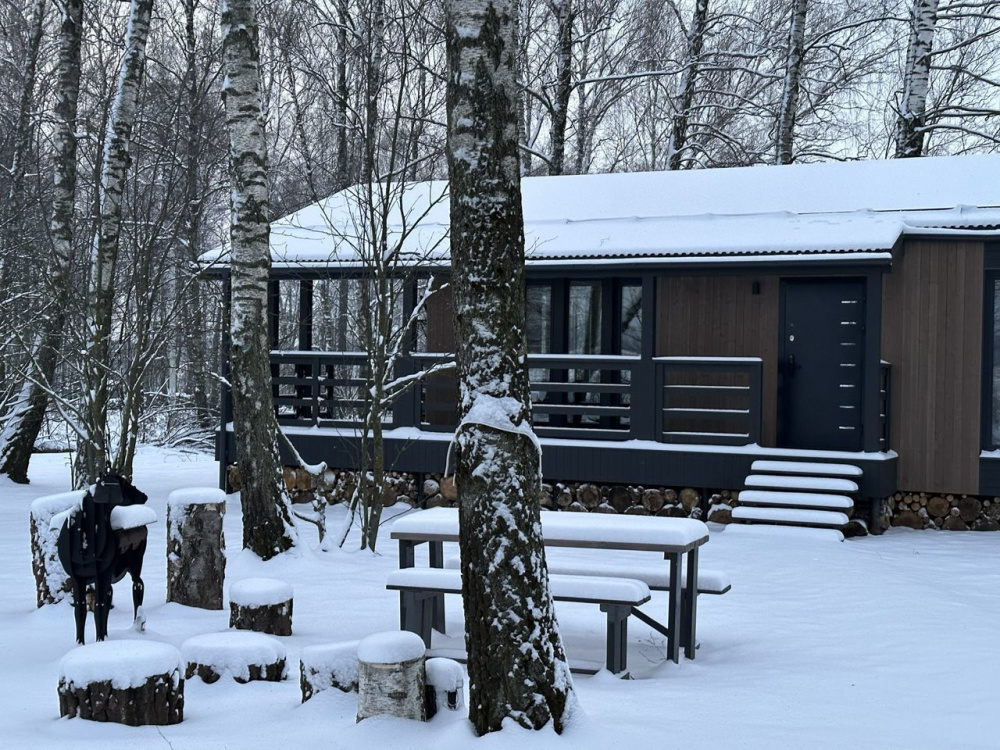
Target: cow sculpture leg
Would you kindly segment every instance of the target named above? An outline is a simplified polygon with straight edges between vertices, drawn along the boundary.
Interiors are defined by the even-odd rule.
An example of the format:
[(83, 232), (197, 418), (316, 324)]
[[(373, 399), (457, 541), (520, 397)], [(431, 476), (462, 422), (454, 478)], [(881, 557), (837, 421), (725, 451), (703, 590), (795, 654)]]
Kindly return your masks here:
[(85, 643), (84, 634), (87, 613), (86, 590), (86, 583), (77, 577), (72, 579), (73, 593), (73, 601), (74, 615), (76, 630), (76, 642), (81, 645)]
[(98, 575), (95, 585), (96, 600), (95, 615), (96, 641), (103, 641), (107, 638), (108, 630), (108, 622), (111, 605), (112, 593), (112, 579), (109, 571)]

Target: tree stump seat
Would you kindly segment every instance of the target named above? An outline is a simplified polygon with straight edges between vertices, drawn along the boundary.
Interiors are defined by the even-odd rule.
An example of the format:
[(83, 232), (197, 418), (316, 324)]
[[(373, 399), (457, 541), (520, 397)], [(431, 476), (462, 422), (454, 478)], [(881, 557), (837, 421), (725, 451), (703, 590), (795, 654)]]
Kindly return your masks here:
[(253, 681), (279, 682), (286, 678), (286, 653), (283, 644), (276, 639), (263, 634), (239, 631), (227, 631), (194, 636), (183, 643), (181, 651), (186, 667), (186, 678), (199, 677), (207, 684), (211, 684), (228, 675), (238, 683), (243, 684)]
[(249, 630), (273, 635), (288, 636), (292, 634), (293, 589), (290, 585), (281, 580), (269, 578), (249, 578), (234, 583), (230, 589), (230, 627), (242, 630)]
[(319, 692), (333, 688), (346, 692), (356, 691), (358, 687), (358, 640), (349, 642), (317, 645), (303, 648), (300, 659), (300, 684), (303, 703)]
[(422, 639), (414, 633), (403, 631), (374, 634), (360, 641), (357, 651), (359, 675), (357, 722), (369, 717), (383, 714), (422, 721), (426, 720), (425, 689), (425, 647)]
[(115, 722), (131, 726), (176, 724), (183, 720), (184, 692), (183, 669), (180, 652), (169, 644), (139, 640), (99, 642), (76, 648), (60, 661), (58, 691), (60, 716), (76, 717), (101, 722)]
[(226, 494), (217, 488), (187, 488), (172, 491), (167, 500), (167, 601), (212, 610), (223, 610), (223, 587), (225, 575), (225, 542), (222, 522), (226, 511)]

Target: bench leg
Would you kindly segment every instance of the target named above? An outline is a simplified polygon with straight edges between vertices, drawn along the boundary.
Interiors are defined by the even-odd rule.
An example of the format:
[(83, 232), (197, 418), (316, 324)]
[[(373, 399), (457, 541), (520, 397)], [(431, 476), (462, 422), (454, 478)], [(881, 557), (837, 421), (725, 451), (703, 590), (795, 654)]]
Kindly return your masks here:
[[(399, 569), (414, 567), (415, 562), (414, 545), (412, 541), (406, 540), (400, 540), (399, 545)], [(407, 609), (408, 600), (405, 592), (400, 592), (399, 596), (400, 602), (400, 630), (408, 630), (407, 624), (408, 620)]]
[(680, 647), (679, 627), (682, 619), (681, 608), (682, 593), (681, 580), (681, 553), (665, 553), (665, 558), (670, 562), (670, 588), (668, 592), (668, 611), (667, 658), (675, 663), (680, 663)]
[(680, 637), (686, 658), (695, 659), (696, 643), (697, 591), (698, 559), (698, 548), (696, 547), (687, 553), (686, 586), (682, 596)]
[[(433, 602), (433, 620), (432, 627), (440, 633), (445, 634), (445, 615), (444, 594), (439, 594), (434, 597)], [(429, 566), (433, 568), (443, 568), (444, 562), (443, 547), (443, 543), (439, 542), (430, 542), (428, 551), (429, 555)]]
[(431, 645), (431, 629), (433, 610), (433, 595), (410, 591), (400, 592), (402, 605), (401, 616), (401, 629), (419, 635), (428, 649)]
[(633, 608), (627, 605), (617, 605), (601, 604), (601, 610), (607, 613), (606, 669), (613, 674), (621, 674), (625, 672), (627, 667), (627, 628), (628, 618)]

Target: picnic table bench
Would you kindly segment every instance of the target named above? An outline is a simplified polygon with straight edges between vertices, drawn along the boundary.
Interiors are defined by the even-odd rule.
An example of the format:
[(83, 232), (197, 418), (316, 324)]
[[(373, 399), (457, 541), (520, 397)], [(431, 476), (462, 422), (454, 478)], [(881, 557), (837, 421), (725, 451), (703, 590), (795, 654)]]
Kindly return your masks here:
[[(644, 614), (639, 617), (667, 637), (667, 658), (679, 663), (681, 644), (688, 659), (695, 658), (697, 599), (699, 590), (698, 551), (709, 537), (707, 527), (702, 521), (666, 517), (593, 515), (549, 512), (541, 515), (542, 538), (545, 546), (598, 549), (660, 552), (668, 565), (660, 571), (662, 580), (654, 576), (658, 589), (668, 593), (667, 621), (665, 625)], [(395, 519), (390, 537), (400, 542), (399, 565), (401, 569), (415, 567), (415, 547), (427, 543), (430, 568), (444, 568), (443, 542), (458, 542), (459, 534), (458, 510), (449, 508), (435, 508)], [(434, 629), (444, 632), (443, 592), (428, 592), (429, 602), (418, 606), (419, 617), (429, 617)], [(416, 615), (406, 612), (412, 600), (401, 591), (400, 604), (400, 627), (414, 624)], [(589, 577), (603, 577), (640, 582), (652, 589), (637, 570), (630, 569), (632, 574), (624, 576), (595, 576), (593, 570), (582, 571)], [(630, 613), (638, 613), (637, 605), (630, 605)], [(728, 581), (721, 587), (728, 591)], [(685, 576), (682, 580), (682, 559)]]

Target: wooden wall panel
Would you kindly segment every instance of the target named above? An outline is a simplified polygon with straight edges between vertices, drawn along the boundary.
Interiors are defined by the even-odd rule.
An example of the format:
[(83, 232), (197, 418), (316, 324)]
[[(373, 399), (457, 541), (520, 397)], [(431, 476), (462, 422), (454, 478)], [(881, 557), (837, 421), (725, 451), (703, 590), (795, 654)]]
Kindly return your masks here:
[(898, 485), (901, 490), (946, 493), (979, 493), (980, 421), (984, 263), (982, 243), (935, 241), (907, 242), (900, 257), (893, 261), (892, 272), (884, 276), (883, 301), (882, 358), (892, 364), (891, 447), (899, 454)]
[[(757, 356), (763, 359), (762, 430), (762, 445), (774, 447), (776, 440), (777, 374), (780, 280), (777, 276), (747, 276), (672, 276), (658, 278), (657, 302), (656, 356)], [(753, 295), (753, 284), (756, 280), (760, 286), (760, 294)]]

